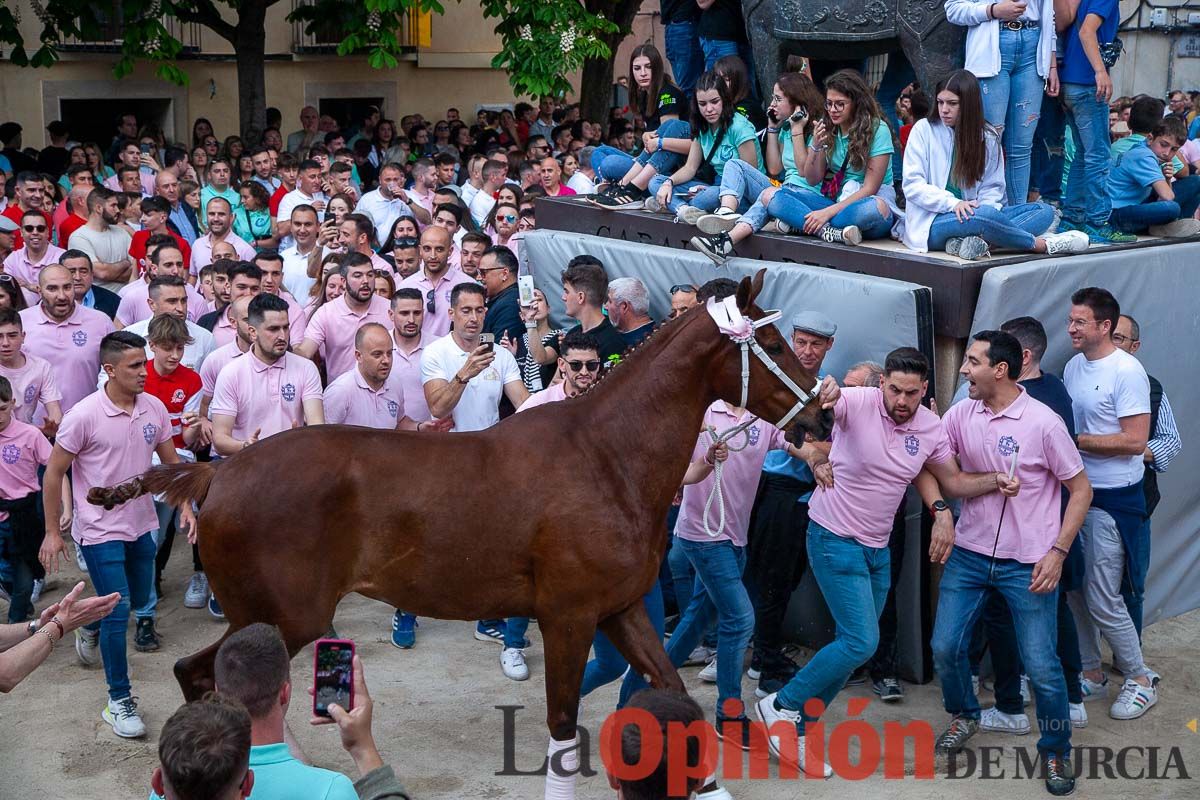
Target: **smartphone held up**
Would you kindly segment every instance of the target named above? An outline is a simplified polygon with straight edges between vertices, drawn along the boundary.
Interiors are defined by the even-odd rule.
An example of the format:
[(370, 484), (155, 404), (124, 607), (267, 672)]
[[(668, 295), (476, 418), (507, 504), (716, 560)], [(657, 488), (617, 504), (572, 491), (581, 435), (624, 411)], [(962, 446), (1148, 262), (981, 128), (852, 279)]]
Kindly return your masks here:
[(335, 704), (348, 711), (353, 708), (353, 659), (355, 652), (355, 645), (351, 640), (331, 639), (320, 639), (315, 643), (314, 668), (313, 712), (315, 716), (330, 717), (328, 706)]

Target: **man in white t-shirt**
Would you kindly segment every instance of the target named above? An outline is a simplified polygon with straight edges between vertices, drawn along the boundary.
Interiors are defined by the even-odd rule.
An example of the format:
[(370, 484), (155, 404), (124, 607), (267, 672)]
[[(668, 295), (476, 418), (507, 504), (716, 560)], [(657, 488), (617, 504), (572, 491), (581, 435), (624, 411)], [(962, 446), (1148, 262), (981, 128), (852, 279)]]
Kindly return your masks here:
[(1093, 488), (1093, 500), (1079, 535), (1088, 570), (1082, 589), (1067, 594), (1078, 627), (1084, 701), (1108, 696), (1108, 679), (1101, 666), (1100, 637), (1103, 633), (1113, 652), (1113, 663), (1124, 677), (1124, 684), (1109, 714), (1119, 721), (1138, 718), (1157, 702), (1156, 675), (1146, 667), (1137, 632), (1121, 594), (1121, 581), (1129, 559), (1145, 551), (1136, 539), (1144, 531), (1143, 456), (1149, 436), (1150, 390), (1147, 374), (1136, 358), (1115, 346), (1112, 336), (1120, 315), (1119, 303), (1107, 290), (1091, 287), (1073, 293), (1067, 331), (1077, 353), (1064, 368), (1064, 383), (1072, 399), (1077, 445)]
[(480, 285), (463, 282), (452, 289), (449, 316), (453, 326), (452, 332), (427, 346), (421, 360), (423, 391), (434, 418), (453, 417), (455, 432), (484, 430), (498, 422), (501, 396), (507, 396), (514, 407), (519, 408), (528, 397), (514, 356), (505, 349), (494, 344), (481, 344), (480, 336), (486, 312), (485, 293)]
[(292, 210), (299, 205), (308, 205), (313, 207), (322, 218), (328, 198), (322, 190), (322, 169), (319, 163), (309, 158), (300, 163), (297, 176), (297, 187), (283, 196), (280, 202), (276, 216), (277, 222), (290, 225)]

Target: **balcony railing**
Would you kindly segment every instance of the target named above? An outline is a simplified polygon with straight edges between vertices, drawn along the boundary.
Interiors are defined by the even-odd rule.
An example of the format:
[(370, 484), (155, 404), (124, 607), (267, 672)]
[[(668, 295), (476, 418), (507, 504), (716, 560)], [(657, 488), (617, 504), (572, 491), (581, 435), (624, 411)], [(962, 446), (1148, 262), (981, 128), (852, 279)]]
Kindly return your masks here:
[[(293, 22), (293, 52), (300, 54), (311, 53), (333, 53), (346, 34), (337, 19), (321, 23), (311, 34), (305, 30), (308, 22)], [(401, 47), (415, 51), (419, 47), (421, 13), (414, 7), (408, 11), (397, 34)], [(308, 0), (292, 0), (292, 10), (312, 4)]]
[[(123, 22), (115, 12), (113, 17), (105, 22), (96, 38), (92, 39), (84, 39), (76, 37), (66, 37), (60, 47), (63, 50), (78, 52), (112, 52), (119, 51), (123, 44)], [(163, 16), (162, 23), (167, 32), (182, 43), (184, 54), (199, 53), (201, 45), (201, 26), (196, 23), (186, 23), (169, 16)]]

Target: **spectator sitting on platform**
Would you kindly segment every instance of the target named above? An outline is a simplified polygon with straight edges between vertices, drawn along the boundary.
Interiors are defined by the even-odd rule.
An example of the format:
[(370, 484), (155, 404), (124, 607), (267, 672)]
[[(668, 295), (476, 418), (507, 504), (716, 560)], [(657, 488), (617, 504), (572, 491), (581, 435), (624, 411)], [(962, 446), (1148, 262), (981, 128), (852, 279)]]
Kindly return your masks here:
[(765, 129), (768, 125), (768, 120), (755, 96), (756, 92), (745, 61), (738, 55), (730, 54), (718, 58), (710, 68), (725, 81), (734, 105), (735, 111), (750, 121), (756, 132)]
[(900, 225), (900, 236), (905, 245), (914, 251), (942, 250), (969, 261), (987, 256), (991, 245), (1024, 251), (1053, 254), (1083, 252), (1090, 246), (1087, 235), (1076, 230), (1046, 235), (1054, 220), (1053, 208), (1040, 202), (1005, 205), (1004, 162), (997, 130), (985, 121), (979, 81), (970, 71), (958, 69), (939, 85), (935, 97), (936, 111), (914, 125), (903, 164), (906, 213)]
[(1176, 154), (1186, 139), (1186, 129), (1179, 117), (1167, 116), (1155, 125), (1148, 140), (1136, 144), (1114, 159), (1110, 168), (1107, 187), (1112, 206), (1110, 224), (1119, 231), (1130, 233), (1148, 233), (1153, 236), (1172, 237), (1188, 237), (1200, 234), (1200, 221), (1193, 218), (1200, 201), (1200, 175), (1174, 179)]
[(705, 213), (715, 209), (719, 201), (719, 185), (726, 164), (738, 158), (763, 170), (762, 152), (752, 123), (735, 110), (726, 81), (715, 72), (708, 72), (701, 76), (692, 103), (692, 126), (696, 134), (684, 164), (670, 176), (657, 175), (650, 182), (651, 197), (645, 201), (644, 209), (652, 213), (667, 211), (675, 213), (677, 220), (692, 225)]
[[(820, 92), (808, 77), (799, 73), (786, 73), (779, 76), (772, 93), (764, 154), (767, 172), (795, 190), (820, 194), (820, 185), (808, 183), (803, 174), (811, 152), (808, 147), (812, 130), (824, 101)], [(736, 244), (764, 227), (767, 221), (767, 206), (778, 190), (765, 174), (743, 160), (736, 159), (727, 163), (721, 177), (720, 205), (714, 213), (700, 217), (696, 223), (704, 235), (692, 239), (690, 244), (720, 265), (732, 254)], [(749, 209), (739, 215), (737, 209), (748, 205)]]

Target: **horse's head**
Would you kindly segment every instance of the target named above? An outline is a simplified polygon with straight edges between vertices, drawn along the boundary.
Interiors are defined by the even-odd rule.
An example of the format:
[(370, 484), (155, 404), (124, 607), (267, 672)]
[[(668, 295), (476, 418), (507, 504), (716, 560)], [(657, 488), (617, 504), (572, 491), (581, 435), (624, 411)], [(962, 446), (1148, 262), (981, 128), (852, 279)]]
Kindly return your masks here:
[(753, 303), (761, 291), (766, 270), (762, 269), (752, 278), (743, 278), (735, 295), (723, 300), (709, 300), (708, 310), (727, 339), (721, 350), (722, 356), (713, 378), (713, 384), (720, 398), (731, 404), (743, 405), (753, 414), (784, 429), (788, 440), (799, 446), (803, 442), (803, 432), (817, 439), (826, 439), (832, 428), (832, 413), (822, 410), (816, 394), (820, 384), (816, 377), (805, 372), (789, 344), (773, 324), (779, 312), (765, 312)]

